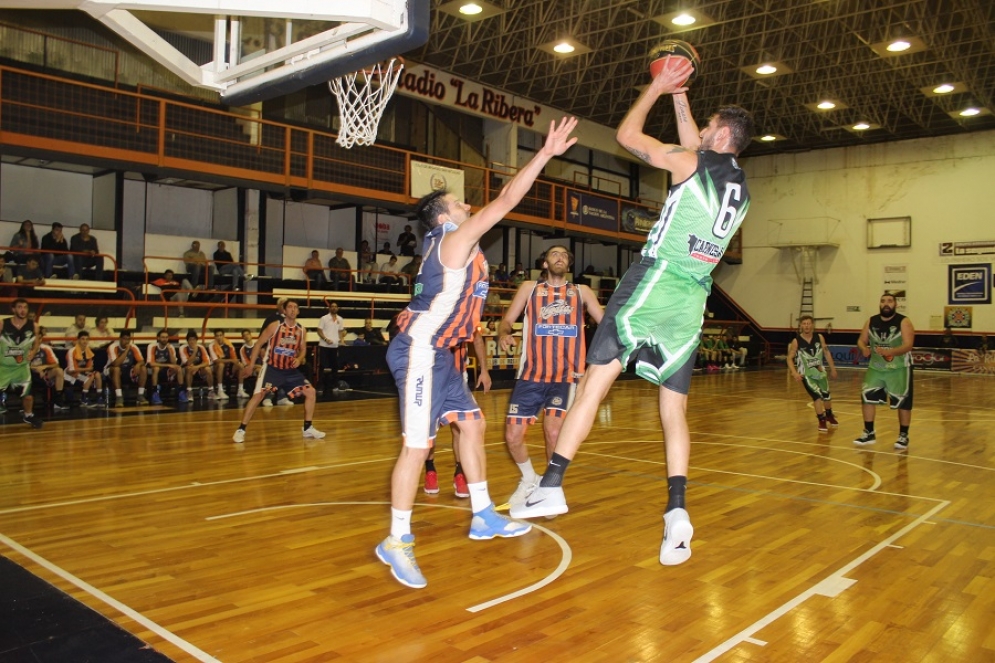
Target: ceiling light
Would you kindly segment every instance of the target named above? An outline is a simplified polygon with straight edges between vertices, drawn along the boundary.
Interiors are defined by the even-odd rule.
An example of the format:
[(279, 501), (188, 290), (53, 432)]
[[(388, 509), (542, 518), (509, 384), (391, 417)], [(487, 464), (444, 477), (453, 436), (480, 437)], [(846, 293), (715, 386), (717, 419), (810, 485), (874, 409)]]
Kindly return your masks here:
[(671, 12), (665, 14), (651, 17), (653, 21), (658, 23), (668, 30), (673, 31), (679, 31), (696, 30), (716, 23), (714, 19), (696, 10), (690, 9)]
[(777, 140), (776, 136), (768, 134), (761, 137), (760, 140), (766, 142), (770, 142), (775, 141)]
[(821, 110), (830, 110), (835, 108), (836, 104), (833, 102), (828, 100), (824, 100), (817, 104), (817, 108)]
[(988, 116), (992, 114), (986, 106), (978, 105), (976, 101), (972, 101), (970, 106), (966, 107), (967, 108), (962, 107), (957, 110), (948, 111), (948, 115), (957, 120), (964, 120), (969, 118), (973, 118), (981, 116)]
[(482, 21), (505, 12), (505, 10), (500, 8), (486, 0), (450, 0), (445, 2), (438, 7), (439, 11), (458, 18), (467, 22), (475, 22)]
[(856, 135), (861, 135), (868, 131), (880, 129), (882, 127), (878, 124), (866, 121), (860, 121), (852, 124), (844, 125), (842, 128)]
[(564, 38), (542, 44), (537, 47), (540, 50), (560, 58), (567, 58), (590, 53), (592, 49), (572, 38)]
[(777, 67), (771, 64), (763, 64), (755, 69), (757, 74), (766, 75), (770, 75), (775, 73), (778, 71)]
[(753, 140), (762, 143), (769, 143), (786, 140), (785, 136), (780, 134), (771, 132), (766, 134), (762, 135), (755, 136)]
[(826, 97), (824, 97), (818, 101), (804, 104), (809, 110), (820, 113), (825, 113), (830, 111), (837, 112), (849, 108), (847, 104), (837, 99)]
[(886, 41), (870, 44), (870, 48), (879, 56), (888, 58), (893, 57), (904, 56), (913, 53), (926, 50), (927, 46), (923, 40), (917, 37), (903, 37), (900, 39), (893, 39)]
[(960, 111), (959, 115), (966, 117), (972, 117), (981, 114), (981, 109), (975, 107), (971, 107)]
[(919, 88), (922, 93), (927, 97), (948, 96), (954, 94), (970, 92), (970, 88), (963, 82), (953, 81), (942, 81), (942, 84), (934, 84)]
[(795, 72), (791, 67), (769, 55), (763, 55), (754, 62), (746, 66), (740, 67), (741, 71), (751, 77), (757, 79), (765, 79), (774, 76), (779, 76)]
[(955, 86), (947, 83), (944, 83), (932, 89), (933, 93), (938, 94), (947, 94), (955, 90)]
[(860, 122), (853, 125), (852, 129), (859, 131), (864, 131), (870, 129), (871, 125), (865, 122)]

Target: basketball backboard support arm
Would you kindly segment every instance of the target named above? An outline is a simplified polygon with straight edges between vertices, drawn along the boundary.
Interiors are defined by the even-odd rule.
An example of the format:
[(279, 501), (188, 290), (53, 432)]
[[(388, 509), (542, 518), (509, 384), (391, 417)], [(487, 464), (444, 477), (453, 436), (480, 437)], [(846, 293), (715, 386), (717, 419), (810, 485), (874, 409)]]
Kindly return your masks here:
[[(227, 105), (245, 105), (295, 91), (360, 69), (419, 47), (428, 41), (430, 0), (288, 0), (280, 2), (253, 0), (0, 0), (0, 8), (79, 9), (88, 13), (191, 85), (216, 90)], [(197, 64), (147, 24), (170, 14), (197, 14), (207, 27), (203, 31), (213, 42), (213, 61)], [(243, 25), (246, 19), (266, 20), (268, 42), (254, 46), (254, 51), (243, 45)]]

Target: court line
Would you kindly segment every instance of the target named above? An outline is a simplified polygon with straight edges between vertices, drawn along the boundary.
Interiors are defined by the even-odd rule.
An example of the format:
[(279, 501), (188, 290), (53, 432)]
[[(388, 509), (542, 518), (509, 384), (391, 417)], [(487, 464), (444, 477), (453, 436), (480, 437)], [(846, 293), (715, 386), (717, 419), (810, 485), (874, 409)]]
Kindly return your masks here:
[(121, 613), (198, 660), (204, 663), (221, 663), (219, 660), (146, 617), (139, 612), (124, 604), (88, 583), (37, 554), (6, 536), (0, 533), (0, 542), (95, 598)]
[[(535, 523), (531, 523), (534, 528), (543, 532), (554, 540), (559, 546), (561, 550), (561, 559), (557, 567), (544, 578), (536, 583), (502, 596), (466, 608), (467, 612), (476, 613), (494, 607), (503, 603), (535, 592), (557, 580), (568, 568), (572, 560), (572, 549), (564, 538), (552, 531)], [(277, 510), (321, 506), (350, 506), (389, 505), (389, 502), (321, 502), (267, 507), (206, 517), (205, 520), (212, 521)], [(416, 503), (415, 506), (442, 508), (466, 511), (471, 510), (465, 507), (438, 504)]]
[(844, 576), (889, 546), (896, 540), (910, 532), (949, 505), (950, 501), (943, 500), (929, 511), (871, 548), (824, 579), (799, 594), (705, 654), (695, 659), (694, 663), (709, 663), (741, 643), (755, 641), (753, 637), (756, 633), (791, 611), (813, 596), (823, 596), (829, 598), (834, 598), (857, 582)]

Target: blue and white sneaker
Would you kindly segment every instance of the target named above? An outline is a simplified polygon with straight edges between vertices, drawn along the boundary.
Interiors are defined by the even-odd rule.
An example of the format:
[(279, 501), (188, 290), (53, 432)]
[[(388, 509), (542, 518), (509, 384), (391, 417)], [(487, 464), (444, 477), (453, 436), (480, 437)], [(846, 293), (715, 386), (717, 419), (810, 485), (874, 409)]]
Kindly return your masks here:
[(533, 528), (531, 524), (517, 521), (496, 513), (493, 503), (484, 509), (473, 514), (469, 535), (470, 540), (488, 540), (497, 537), (511, 538), (520, 536), (529, 532)]
[(177, 394), (177, 399), (179, 403), (189, 403), (189, 396), (187, 390), (182, 390)]
[(152, 392), (150, 401), (152, 405), (162, 405), (162, 398), (158, 392)]
[(376, 547), (375, 552), (378, 558), (386, 565), (390, 566), (392, 575), (402, 584), (411, 588), (423, 588), (427, 586), (427, 581), (421, 572), (414, 555), (414, 535), (407, 534), (398, 539), (390, 535)]

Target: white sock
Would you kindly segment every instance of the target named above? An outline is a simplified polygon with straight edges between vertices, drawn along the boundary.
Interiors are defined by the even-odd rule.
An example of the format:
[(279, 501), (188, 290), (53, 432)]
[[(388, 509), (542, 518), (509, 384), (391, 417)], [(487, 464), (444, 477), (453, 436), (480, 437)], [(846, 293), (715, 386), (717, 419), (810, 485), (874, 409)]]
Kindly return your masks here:
[(491, 499), (488, 492), (487, 481), (468, 484), (471, 502), (471, 512), (476, 513), (486, 508), (491, 505)]
[(537, 476), (529, 458), (523, 463), (516, 463), (522, 475), (523, 479), (529, 481), (533, 481)]
[(138, 394), (139, 396), (143, 396), (145, 392), (145, 388), (143, 387), (139, 387), (138, 390)]
[(411, 533), (411, 520), (412, 510), (404, 511), (391, 507), (391, 535), (395, 538), (399, 539), (403, 536)]
[(122, 389), (115, 389), (115, 394), (117, 397), (121, 397), (122, 395)]

